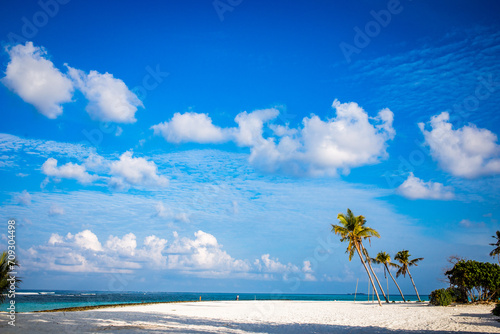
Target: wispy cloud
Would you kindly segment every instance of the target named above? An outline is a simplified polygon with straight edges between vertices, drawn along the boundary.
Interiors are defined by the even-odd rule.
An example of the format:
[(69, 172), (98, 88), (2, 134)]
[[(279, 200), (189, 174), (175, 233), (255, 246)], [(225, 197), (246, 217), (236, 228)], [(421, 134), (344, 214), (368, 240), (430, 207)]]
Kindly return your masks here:
[(57, 204), (54, 204), (50, 207), (49, 212), (49, 216), (56, 216), (63, 215), (65, 212), (63, 207)]
[(18, 166), (19, 164), (19, 160), (22, 159), (22, 154), (28, 154), (32, 156), (38, 156), (46, 159), (48, 158), (61, 157), (78, 159), (80, 161), (88, 157), (95, 152), (95, 148), (86, 145), (48, 140), (25, 138), (5, 133), (0, 133), (0, 151), (5, 153), (12, 157), (13, 161), (11, 167)]
[[(44, 182), (44, 186), (51, 180), (58, 181), (62, 179), (76, 180), (81, 184), (86, 185), (101, 181), (118, 190), (126, 190), (131, 187), (145, 187), (156, 188), (168, 185), (168, 178), (160, 173), (155, 162), (145, 157), (134, 157), (132, 151), (124, 152), (117, 160), (113, 155), (106, 158), (95, 153), (95, 149), (84, 145), (32, 139), (26, 139), (7, 134), (0, 134), (0, 151), (15, 156), (14, 162), (21, 161), (25, 158), (24, 154), (28, 154), (32, 159), (36, 157), (40, 164), (41, 173), (48, 177)], [(11, 169), (19, 165), (13, 162)], [(47, 158), (42, 162), (38, 159)]]
[(15, 198), (18, 203), (26, 206), (31, 204), (31, 197), (30, 193), (25, 190), (23, 190), (21, 194), (17, 194), (15, 197)]
[[(500, 94), (491, 94), (489, 98), (480, 100), (479, 105), (467, 105), (467, 98), (475, 95), (475, 91), (483, 78), (489, 82), (490, 87), (498, 91), (500, 78), (494, 75), (500, 73), (500, 65), (496, 58), (500, 48), (500, 34), (496, 28), (475, 27), (470, 29), (454, 29), (438, 40), (423, 39), (409, 50), (404, 50), (398, 53), (367, 59), (360, 59), (353, 63), (346, 75), (341, 77), (341, 83), (349, 89), (364, 94), (359, 88), (369, 86), (373, 88), (372, 102), (378, 105), (386, 105), (387, 101), (391, 101), (390, 108), (401, 117), (427, 117), (434, 113), (447, 110), (452, 114), (454, 120), (461, 124), (471, 121), (489, 122), (493, 118), (498, 120), (498, 114), (480, 113), (476, 110), (492, 110), (500, 101)], [(489, 119), (483, 118), (487, 114)]]

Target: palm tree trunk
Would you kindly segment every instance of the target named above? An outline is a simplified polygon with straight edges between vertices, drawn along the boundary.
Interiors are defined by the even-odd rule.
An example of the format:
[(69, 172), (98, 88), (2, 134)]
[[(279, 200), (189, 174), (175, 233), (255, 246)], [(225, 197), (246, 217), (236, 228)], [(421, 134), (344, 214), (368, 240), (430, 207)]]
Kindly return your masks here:
[(379, 305), (382, 306), (379, 296), (377, 291), (373, 280), (370, 274), (369, 270), (364, 261), (360, 249), (359, 244), (356, 243), (355, 246), (361, 261), (367, 273), (373, 288), (376, 294)]
[(370, 269), (377, 282), (378, 285), (387, 303), (389, 303), (389, 301), (380, 283), (378, 278), (375, 273), (371, 265), (371, 261), (369, 261), (368, 256), (369, 258), (368, 253), (364, 247), (362, 244), (361, 247), (363, 248), (363, 252), (367, 258), (366, 261), (367, 262)]
[(406, 301), (400, 288), (390, 271), (386, 263), (384, 263), (385, 266), (389, 274), (393, 280), (399, 291), (401, 295), (404, 302), (406, 302)]
[(419, 302), (421, 302), (420, 296), (419, 295), (417, 289), (413, 280), (410, 272), (408, 268), (407, 271), (409, 275), (410, 278), (415, 290), (417, 297)]

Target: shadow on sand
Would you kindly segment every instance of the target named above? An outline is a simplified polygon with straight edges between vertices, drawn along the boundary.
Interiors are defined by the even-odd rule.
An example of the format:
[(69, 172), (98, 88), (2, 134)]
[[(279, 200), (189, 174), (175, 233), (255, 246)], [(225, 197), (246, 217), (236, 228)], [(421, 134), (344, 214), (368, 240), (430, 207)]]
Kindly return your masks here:
[[(410, 333), (445, 334), (456, 333), (452, 331), (418, 330), (393, 330), (376, 326), (362, 327), (354, 325), (348, 326), (316, 324), (312, 323), (300, 324), (293, 323), (287, 324), (281, 324), (265, 322), (261, 323), (255, 323), (240, 321), (233, 322), (189, 317), (189, 318), (174, 315), (138, 313), (128, 313), (127, 323), (112, 320), (123, 318), (125, 313), (112, 311), (100, 312), (87, 311), (85, 312), (68, 312), (37, 314), (17, 314), (16, 327), (6, 326), (6, 314), (0, 315), (0, 332), (5, 333), (98, 333), (102, 332), (109, 333), (195, 333), (199, 334), (218, 333), (386, 333), (397, 334)], [(490, 331), (497, 329), (500, 333), (500, 323), (496, 322), (494, 317), (489, 315), (481, 315), (486, 319), (482, 326), (491, 326)], [(460, 314), (460, 317), (478, 317), (478, 314)]]

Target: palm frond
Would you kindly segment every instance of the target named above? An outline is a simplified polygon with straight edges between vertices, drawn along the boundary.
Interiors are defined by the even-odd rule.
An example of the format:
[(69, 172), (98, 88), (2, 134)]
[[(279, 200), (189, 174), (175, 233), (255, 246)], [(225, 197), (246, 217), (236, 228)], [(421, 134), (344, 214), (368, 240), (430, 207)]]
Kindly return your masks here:
[(408, 262), (408, 266), (414, 266), (412, 265), (419, 266), (416, 264), (424, 259), (425, 258), (415, 258)]
[(348, 242), (346, 252), (349, 256), (349, 261), (351, 261), (358, 246), (361, 246), (361, 250), (365, 253), (365, 257), (370, 260), (366, 250), (362, 245), (362, 240), (366, 239), (370, 240), (371, 236), (380, 237), (379, 233), (373, 229), (365, 226), (366, 220), (364, 216), (355, 216), (348, 207), (346, 214), (340, 213), (336, 216), (339, 221), (337, 225), (331, 224), (332, 228), (331, 231), (340, 236), (340, 242)]
[(399, 267), (399, 268), (396, 273), (396, 277), (398, 278), (402, 273), (404, 277), (405, 275), (405, 273), (403, 273), (403, 267)]

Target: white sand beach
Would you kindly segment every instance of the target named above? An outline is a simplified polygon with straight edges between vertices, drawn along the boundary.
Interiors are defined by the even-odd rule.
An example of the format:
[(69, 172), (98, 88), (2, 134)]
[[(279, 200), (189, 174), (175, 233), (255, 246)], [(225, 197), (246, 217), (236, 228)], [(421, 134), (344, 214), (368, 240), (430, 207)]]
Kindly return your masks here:
[(85, 311), (67, 312), (29, 313), (17, 314), (16, 324), (15, 328), (7, 324), (7, 314), (1, 313), (0, 332), (5, 333), (197, 333), (450, 333), (454, 332), (471, 333), (500, 333), (500, 322), (491, 313), (493, 305), (474, 305), (443, 307), (430, 306), (426, 303), (407, 303), (385, 304), (381, 307), (368, 302), (292, 301), (218, 301), (214, 302), (195, 302), (158, 304), (109, 308)]

